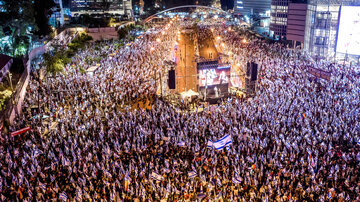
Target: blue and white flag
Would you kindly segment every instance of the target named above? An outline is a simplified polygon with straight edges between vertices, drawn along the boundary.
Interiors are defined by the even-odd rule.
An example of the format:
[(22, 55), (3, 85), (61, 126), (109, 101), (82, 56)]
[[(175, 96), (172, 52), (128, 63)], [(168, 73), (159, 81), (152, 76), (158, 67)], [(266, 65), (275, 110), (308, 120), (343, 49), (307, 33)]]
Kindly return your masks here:
[(235, 177), (234, 176), (232, 182), (235, 184), (240, 184), (242, 182), (240, 180)]
[(238, 184), (242, 182), (243, 180), (238, 171), (239, 170), (235, 170), (234, 177), (233, 178), (233, 182), (236, 184)]
[(159, 181), (163, 181), (164, 179), (164, 177), (156, 173), (157, 172), (152, 172), (150, 177), (155, 180)]
[(46, 191), (46, 185), (40, 182), (39, 183), (39, 187), (44, 191)]
[(227, 151), (230, 151), (231, 149), (229, 145), (227, 145), (226, 148)]
[(194, 171), (190, 171), (188, 174), (189, 179), (190, 178), (194, 178), (197, 174), (196, 171), (192, 170)]
[(328, 200), (332, 199), (332, 192), (330, 190), (328, 193)]
[(208, 140), (207, 144), (207, 148), (212, 148), (213, 146), (213, 142), (210, 140)]
[(82, 192), (81, 188), (78, 187), (76, 191), (76, 200), (78, 201), (82, 201)]
[(178, 146), (183, 147), (187, 146), (186, 145), (184, 141), (180, 141), (178, 144)]
[(216, 180), (217, 185), (221, 187), (222, 186), (222, 182), (221, 182), (220, 178), (217, 178), (217, 182)]
[(54, 175), (50, 175), (51, 182), (55, 181), (56, 177)]
[(213, 147), (214, 146), (216, 150), (222, 150), (225, 146), (233, 144), (232, 143), (232, 139), (231, 135), (225, 135), (225, 136), (213, 143)]
[(61, 194), (60, 192), (59, 198), (61, 201), (66, 202), (67, 200), (67, 196), (63, 191)]

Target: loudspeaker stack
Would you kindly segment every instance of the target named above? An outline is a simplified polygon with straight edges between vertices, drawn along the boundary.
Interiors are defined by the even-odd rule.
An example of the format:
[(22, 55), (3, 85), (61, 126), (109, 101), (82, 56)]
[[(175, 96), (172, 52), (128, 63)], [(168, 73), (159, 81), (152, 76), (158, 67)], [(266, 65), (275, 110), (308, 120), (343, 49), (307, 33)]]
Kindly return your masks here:
[(248, 62), (247, 65), (246, 72), (245, 83), (246, 89), (246, 93), (249, 95), (255, 94), (255, 86), (257, 78), (258, 68), (258, 64), (257, 64), (254, 62)]
[(169, 89), (175, 89), (175, 70), (169, 70), (168, 77), (168, 83)]

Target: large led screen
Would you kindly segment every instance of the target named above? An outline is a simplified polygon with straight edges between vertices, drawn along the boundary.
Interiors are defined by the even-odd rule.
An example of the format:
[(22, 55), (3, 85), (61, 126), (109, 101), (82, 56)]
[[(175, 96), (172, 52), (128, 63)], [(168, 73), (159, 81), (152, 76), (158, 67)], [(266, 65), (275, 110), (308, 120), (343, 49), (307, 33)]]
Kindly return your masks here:
[(336, 52), (345, 53), (347, 53), (353, 55), (360, 55), (360, 6), (342, 6), (340, 12), (340, 17), (338, 33), (336, 49)]
[(225, 68), (223, 69), (219, 68), (215, 69), (205, 69), (199, 70), (199, 83), (200, 87), (207, 86), (211, 86), (216, 85), (225, 84), (229, 83), (229, 80), (230, 68)]

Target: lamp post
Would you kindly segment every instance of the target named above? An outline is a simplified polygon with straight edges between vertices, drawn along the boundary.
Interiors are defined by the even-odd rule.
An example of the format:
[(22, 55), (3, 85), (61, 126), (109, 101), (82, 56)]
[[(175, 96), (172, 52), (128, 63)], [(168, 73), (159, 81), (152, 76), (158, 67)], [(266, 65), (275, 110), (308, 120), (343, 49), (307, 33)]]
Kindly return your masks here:
[(185, 57), (184, 61), (185, 65), (185, 91), (187, 91), (186, 80), (186, 27), (185, 25), (184, 36), (185, 40), (184, 38), (185, 44)]
[(205, 96), (205, 100), (206, 102), (207, 92), (207, 75), (208, 71), (206, 69), (205, 71), (205, 94), (204, 98)]

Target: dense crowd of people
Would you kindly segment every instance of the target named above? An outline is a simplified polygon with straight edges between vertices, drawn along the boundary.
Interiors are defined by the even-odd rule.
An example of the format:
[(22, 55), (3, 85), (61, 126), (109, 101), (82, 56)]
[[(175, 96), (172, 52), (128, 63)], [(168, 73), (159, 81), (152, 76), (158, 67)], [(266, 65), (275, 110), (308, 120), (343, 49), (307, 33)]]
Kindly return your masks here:
[[(269, 43), (254, 36), (247, 38), (248, 44), (240, 49), (242, 39), (238, 32), (230, 31), (223, 25), (216, 26), (212, 35), (220, 35), (222, 42), (233, 54), (233, 59), (240, 64), (255, 60), (260, 66), (256, 96), (242, 102), (236, 98), (228, 98), (223, 104), (197, 112), (183, 111), (155, 96), (156, 86), (155, 75), (166, 71), (163, 61), (171, 59), (179, 28), (176, 21), (161, 29), (146, 33), (131, 44), (117, 47), (113, 42), (91, 43), (73, 59), (73, 63), (67, 66), (65, 72), (40, 83), (33, 73), (23, 111), (10, 130), (14, 131), (29, 125), (33, 130), (15, 138), (6, 133), (0, 145), (1, 156), (0, 195), (2, 201), (59, 199), (65, 201), (81, 200), (166, 201), (182, 200), (187, 201), (203, 200), (256, 201), (360, 201), (360, 136), (359, 93), (360, 81), (349, 66), (323, 61), (316, 63), (309, 58), (294, 51), (290, 51), (278, 43)], [(99, 55), (104, 54), (99, 66), (92, 76), (79, 72), (77, 67), (97, 64), (85, 64), (84, 58)], [(305, 71), (308, 66), (332, 71), (331, 80), (315, 79)], [(140, 97), (152, 98), (154, 103), (151, 109), (130, 109), (129, 103)], [(232, 142), (221, 150), (209, 146), (209, 142), (214, 142), (229, 134)], [(38, 116), (27, 109), (38, 104), (38, 92), (43, 103)]]

